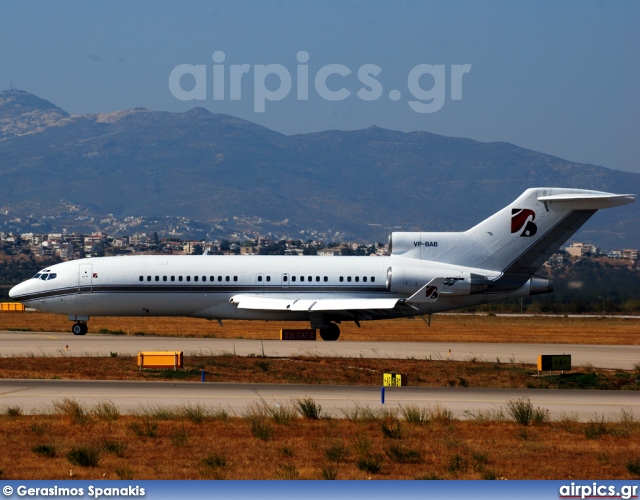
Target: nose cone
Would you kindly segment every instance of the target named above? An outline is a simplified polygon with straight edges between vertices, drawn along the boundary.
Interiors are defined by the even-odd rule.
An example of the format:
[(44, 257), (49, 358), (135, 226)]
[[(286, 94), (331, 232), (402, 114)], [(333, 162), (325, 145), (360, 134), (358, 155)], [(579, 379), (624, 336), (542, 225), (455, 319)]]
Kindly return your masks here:
[(27, 282), (23, 282), (13, 287), (9, 292), (9, 297), (15, 300), (20, 300), (20, 298), (24, 296), (28, 291), (28, 287)]

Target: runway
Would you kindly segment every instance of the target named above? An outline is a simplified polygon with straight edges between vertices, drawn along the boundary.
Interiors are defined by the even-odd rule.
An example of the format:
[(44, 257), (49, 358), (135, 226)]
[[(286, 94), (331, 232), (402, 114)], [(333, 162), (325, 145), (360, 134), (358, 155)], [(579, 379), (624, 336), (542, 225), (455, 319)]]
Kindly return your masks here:
[[(3, 407), (20, 406), (26, 414), (51, 413), (54, 401), (70, 398), (90, 407), (100, 402), (112, 401), (124, 414), (160, 406), (167, 407), (199, 404), (227, 410), (231, 415), (241, 416), (252, 402), (261, 402), (287, 404), (294, 398), (309, 397), (322, 406), (323, 414), (335, 417), (345, 417), (345, 410), (366, 406), (373, 409), (382, 408), (380, 388), (367, 386), (331, 386), (288, 384), (244, 384), (222, 383), (43, 380), (0, 380), (0, 395)], [(556, 418), (564, 414), (574, 414), (584, 421), (599, 415), (615, 419), (623, 408), (631, 409), (635, 415), (640, 415), (640, 399), (635, 391), (620, 391), (536, 390), (453, 388), (398, 387), (385, 389), (385, 408), (413, 405), (423, 407), (442, 406), (452, 411), (457, 418), (470, 418), (467, 412), (494, 411), (505, 405), (507, 401), (527, 396), (534, 406), (548, 409), (551, 417)]]
[(587, 364), (600, 368), (631, 370), (640, 359), (640, 345), (598, 345), (502, 343), (408, 342), (386, 342), (340, 341), (336, 342), (308, 341), (292, 341), (241, 339), (183, 338), (171, 337), (99, 335), (74, 336), (70, 333), (14, 332), (0, 332), (0, 356), (109, 356), (112, 351), (122, 355), (136, 355), (140, 351), (183, 351), (186, 356), (235, 354), (240, 356), (259, 355), (278, 357), (310, 356), (405, 359), (448, 359), (461, 361), (474, 359), (478, 361), (494, 362), (499, 358), (502, 363), (514, 362), (536, 364), (539, 354), (572, 354), (572, 366), (578, 367)]
[[(139, 351), (182, 350), (186, 356), (209, 355), (263, 355), (271, 357), (320, 356), (341, 357), (439, 359), (493, 361), (535, 363), (539, 354), (571, 354), (573, 367), (588, 363), (601, 368), (632, 369), (640, 357), (640, 346), (613, 346), (591, 345), (397, 342), (290, 342), (271, 340), (225, 339), (98, 335), (75, 336), (69, 333), (0, 332), (0, 356), (107, 356), (116, 352), (120, 355), (136, 355)], [(287, 404), (292, 398), (311, 397), (322, 406), (324, 414), (343, 418), (344, 412), (357, 406), (381, 407), (379, 387), (361, 386), (324, 386), (318, 385), (167, 382), (37, 380), (5, 380), (0, 380), (0, 395), (3, 407), (20, 406), (25, 413), (51, 412), (53, 401), (71, 398), (89, 406), (110, 400), (124, 412), (135, 412), (145, 407), (199, 404), (226, 409), (230, 414), (241, 415), (251, 403), (263, 400), (272, 403)], [(573, 413), (584, 421), (596, 414), (611, 417), (628, 407), (640, 416), (640, 399), (635, 391), (592, 391), (404, 387), (386, 389), (385, 407), (392, 408), (409, 405), (426, 406), (440, 405), (450, 409), (457, 418), (469, 417), (468, 412), (495, 411), (511, 400), (528, 397), (534, 405), (548, 409), (552, 417)]]

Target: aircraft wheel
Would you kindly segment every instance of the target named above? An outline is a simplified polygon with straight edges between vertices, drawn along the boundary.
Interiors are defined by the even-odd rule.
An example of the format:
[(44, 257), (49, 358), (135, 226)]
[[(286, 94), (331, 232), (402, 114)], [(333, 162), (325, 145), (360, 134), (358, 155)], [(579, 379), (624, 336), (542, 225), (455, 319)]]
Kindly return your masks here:
[(325, 341), (337, 341), (340, 335), (340, 330), (337, 324), (331, 323), (328, 327), (320, 329), (320, 334), (321, 338)]
[(86, 323), (75, 323), (72, 328), (72, 333), (75, 335), (84, 335), (87, 333), (88, 329)]

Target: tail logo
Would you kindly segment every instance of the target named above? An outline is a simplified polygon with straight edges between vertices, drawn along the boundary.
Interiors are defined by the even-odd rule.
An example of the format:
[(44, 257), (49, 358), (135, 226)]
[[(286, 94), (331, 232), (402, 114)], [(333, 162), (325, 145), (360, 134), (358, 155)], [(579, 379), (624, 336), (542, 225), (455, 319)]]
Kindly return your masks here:
[(512, 209), (511, 226), (511, 233), (522, 231), (520, 235), (522, 237), (530, 237), (535, 235), (537, 231), (537, 226), (532, 222), (535, 218), (535, 211), (528, 209)]
[(438, 290), (437, 286), (430, 286), (426, 288), (425, 293), (426, 298), (431, 299), (437, 299), (438, 295), (437, 289)]

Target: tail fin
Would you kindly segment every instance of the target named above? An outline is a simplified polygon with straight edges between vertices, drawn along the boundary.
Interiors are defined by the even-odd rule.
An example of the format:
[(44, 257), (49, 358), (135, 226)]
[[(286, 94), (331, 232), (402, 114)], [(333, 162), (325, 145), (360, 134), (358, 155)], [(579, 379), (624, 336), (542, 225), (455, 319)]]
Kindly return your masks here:
[(511, 204), (467, 231), (460, 233), (392, 233), (392, 255), (414, 258), (500, 272), (507, 281), (523, 282), (530, 278), (552, 254), (556, 252), (598, 209), (614, 207), (635, 201), (635, 195), (621, 195), (596, 191), (559, 188), (532, 188), (527, 190)]

